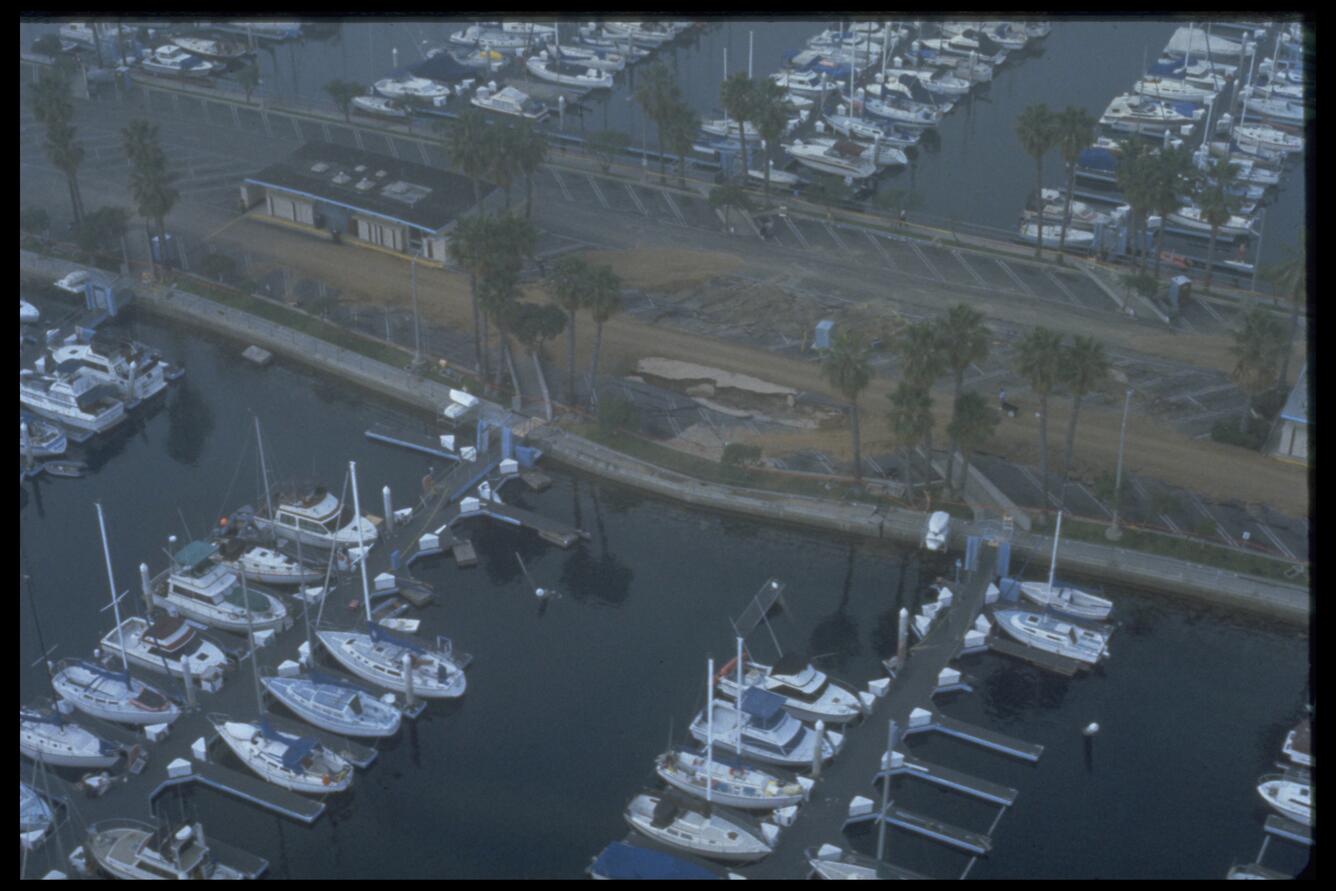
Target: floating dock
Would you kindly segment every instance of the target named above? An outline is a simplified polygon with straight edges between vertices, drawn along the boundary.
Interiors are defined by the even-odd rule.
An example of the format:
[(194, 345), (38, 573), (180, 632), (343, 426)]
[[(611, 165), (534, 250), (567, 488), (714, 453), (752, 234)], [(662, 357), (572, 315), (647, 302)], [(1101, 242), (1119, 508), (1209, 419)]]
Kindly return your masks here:
[(431, 456), (460, 462), (460, 455), (443, 447), (438, 440), (425, 433), (393, 429), (387, 425), (377, 423), (365, 431), (365, 436), (375, 441), (404, 448)]
[(1313, 846), (1312, 828), (1295, 821), (1289, 820), (1278, 815), (1270, 815), (1265, 822), (1264, 828), (1267, 833), (1283, 839), (1307, 846)]
[(245, 879), (256, 880), (266, 873), (270, 865), (266, 859), (219, 841), (211, 833), (207, 837), (210, 852), (217, 862), (239, 872)]
[(891, 803), (883, 814), (873, 813), (848, 818), (846, 826), (872, 821), (882, 820), (887, 824), (928, 838), (977, 856), (987, 854), (991, 849), (991, 839), (987, 836), (900, 808)]
[(1019, 759), (1036, 763), (1043, 751), (1042, 745), (1025, 742), (987, 728), (979, 727), (933, 711), (931, 721), (917, 726), (907, 727), (903, 733), (907, 736), (913, 733), (934, 730)]
[(1071, 677), (1090, 666), (1071, 658), (1030, 647), (994, 631), (987, 639), (986, 645), (989, 650), (1024, 661), (1066, 677)]
[(154, 800), (168, 788), (197, 783), (222, 792), (280, 815), (309, 825), (317, 820), (325, 810), (324, 803), (268, 783), (255, 777), (213, 764), (191, 761), (192, 774), (180, 777), (165, 777), (150, 794), (150, 800)]
[(883, 781), (890, 776), (906, 775), (978, 798), (987, 802), (1005, 807), (1012, 805), (1018, 793), (1015, 789), (976, 778), (955, 770), (925, 762), (905, 753), (895, 752), (896, 756), (902, 757), (902, 763), (887, 770), (884, 766), (876, 774), (874, 781)]
[(480, 502), (477, 509), (465, 512), (457, 502), (441, 512), (446, 524), (435, 532), (439, 535), (460, 519), (483, 516), (508, 524), (533, 529), (543, 540), (563, 548), (568, 548), (581, 539), (587, 539), (588, 535), (583, 531), (521, 508), (489, 500)]

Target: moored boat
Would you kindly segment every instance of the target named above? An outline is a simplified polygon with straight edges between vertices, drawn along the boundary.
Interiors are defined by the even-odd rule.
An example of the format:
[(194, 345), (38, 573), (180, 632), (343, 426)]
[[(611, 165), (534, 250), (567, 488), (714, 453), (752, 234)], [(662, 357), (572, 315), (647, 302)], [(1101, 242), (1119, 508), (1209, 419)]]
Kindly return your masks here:
[(103, 648), (109, 652), (123, 654), (127, 660), (147, 669), (180, 678), (183, 673), (183, 665), (188, 662), (191, 675), (197, 682), (219, 678), (228, 665), (227, 658), (216, 645), (200, 636), (185, 619), (164, 614), (152, 623), (139, 616), (128, 617), (104, 636), (101, 642)]
[(180, 714), (180, 708), (161, 691), (124, 671), (117, 672), (86, 660), (65, 659), (56, 665), (52, 678), (52, 684), (58, 696), (86, 714), (112, 722), (140, 725), (171, 724)]
[(20, 371), (20, 403), (35, 413), (78, 429), (96, 433), (103, 433), (121, 423), (126, 416), (124, 403), (119, 399), (117, 387), (105, 383), (85, 367), (74, 364), (58, 366), (52, 374), (42, 374), (29, 370)]
[(150, 596), (155, 604), (208, 626), (242, 634), (250, 630), (281, 629), (289, 624), (287, 609), (276, 597), (259, 590), (247, 589), (233, 572), (214, 560), (219, 547), (211, 542), (195, 541), (172, 554), (173, 568), (155, 587)]
[(833, 680), (810, 664), (806, 659), (795, 654), (782, 656), (772, 667), (744, 658), (742, 671), (737, 673), (737, 659), (732, 660), (720, 670), (717, 680), (718, 689), (726, 698), (737, 699), (740, 673), (742, 690), (754, 687), (782, 696), (785, 710), (798, 719), (806, 721), (824, 721), (827, 725), (848, 723), (864, 715), (865, 711), (856, 692)]
[[(750, 686), (743, 693), (740, 703), (714, 702), (712, 719), (703, 712), (693, 720), (689, 732), (698, 740), (705, 743), (712, 729), (715, 744), (724, 749), (740, 750), (741, 756), (770, 764), (801, 769), (810, 768), (817, 752), (817, 733), (786, 711), (784, 697)], [(842, 746), (843, 735), (828, 730), (821, 740), (820, 757), (824, 760), (832, 759)]]
[(366, 632), (327, 630), (318, 631), (317, 636), (328, 652), (350, 672), (374, 684), (398, 692), (406, 692), (407, 686), (403, 662), (408, 659), (414, 695), (426, 698), (458, 698), (467, 690), (464, 669), (468, 659), (455, 654), (448, 640), (439, 639), (435, 649), (391, 634), (379, 625), (372, 622)]
[(316, 738), (296, 736), (279, 731), (263, 718), (255, 723), (229, 720), (225, 715), (211, 714), (209, 720), (223, 741), (245, 765), (266, 781), (292, 791), (313, 794), (323, 794), (345, 790), (350, 786), (353, 775), (352, 767), (343, 757), (325, 748)]
[(1089, 664), (1093, 664), (1108, 657), (1107, 638), (1100, 633), (1074, 625), (1054, 617), (1019, 608), (997, 610), (994, 614), (998, 628), (1011, 637), (1024, 645)]
[(763, 858), (771, 853), (779, 828), (770, 823), (757, 825), (744, 816), (688, 798), (674, 791), (659, 793), (642, 793), (633, 798), (624, 812), (625, 819), (635, 829), (651, 839), (669, 846), (713, 859), (731, 862), (749, 862)]
[(183, 77), (205, 77), (217, 73), (220, 69), (219, 64), (196, 56), (173, 44), (168, 44), (146, 52), (140, 64), (143, 69), (151, 73)]
[(20, 754), (48, 765), (81, 768), (111, 767), (123, 754), (120, 747), (95, 735), (79, 725), (67, 720), (57, 712), (43, 713), (20, 706)]
[[(1044, 247), (1058, 247), (1062, 240), (1062, 227), (1058, 225), (1039, 225), (1033, 222), (1021, 223), (1018, 233), (1021, 240), (1031, 244), (1041, 239)], [(1071, 249), (1089, 249), (1094, 243), (1094, 232), (1070, 228), (1066, 231), (1065, 247)]]
[(540, 121), (548, 116), (549, 110), (545, 104), (532, 98), (514, 87), (508, 86), (496, 92), (490, 84), (478, 88), (474, 96), (470, 97), (470, 103), (479, 108), (533, 121)]
[(717, 750), (710, 754), (679, 748), (674, 748), (656, 757), (656, 772), (666, 783), (696, 797), (706, 798), (707, 785), (713, 802), (738, 809), (768, 811), (802, 803), (813, 781), (804, 777), (786, 777), (754, 767), (728, 754)]
[(579, 65), (563, 65), (549, 58), (547, 52), (544, 50), (526, 60), (526, 66), (531, 73), (540, 78), (560, 85), (588, 89), (611, 89), (614, 81), (613, 74), (585, 66), (582, 72)]
[(314, 673), (306, 677), (267, 676), (260, 679), (269, 693), (300, 717), (317, 727), (343, 736), (360, 737), (386, 737), (397, 733), (401, 720), (401, 713), (393, 706), (383, 702), (364, 690), (325, 674)]
[(1293, 776), (1267, 775), (1262, 778), (1257, 788), (1258, 793), (1269, 807), (1289, 819), (1309, 827), (1314, 826), (1314, 801), (1313, 788), (1310, 781)]
[(114, 878), (129, 880), (152, 879), (187, 879), (238, 880), (245, 877), (241, 872), (218, 862), (207, 846), (202, 826), (198, 823), (159, 828), (131, 819), (102, 820), (88, 827), (85, 847), (100, 867)]
[(1311, 721), (1305, 718), (1300, 724), (1288, 732), (1281, 751), (1294, 763), (1305, 767), (1312, 767), (1314, 763), (1311, 741)]

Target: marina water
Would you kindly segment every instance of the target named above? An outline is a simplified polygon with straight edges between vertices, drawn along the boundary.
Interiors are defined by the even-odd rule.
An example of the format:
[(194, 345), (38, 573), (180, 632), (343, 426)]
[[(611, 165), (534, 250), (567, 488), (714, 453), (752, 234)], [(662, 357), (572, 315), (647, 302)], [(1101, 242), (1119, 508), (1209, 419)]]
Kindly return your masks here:
[[(705, 696), (699, 679), (707, 652), (727, 661), (733, 647), (729, 623), (768, 577), (785, 580), (787, 608), (771, 620), (783, 650), (809, 654), (820, 668), (861, 686), (882, 673), (878, 660), (893, 651), (897, 609), (914, 604), (932, 578), (955, 572), (950, 559), (690, 510), (549, 466), (555, 485), (540, 496), (508, 487), (508, 499), (590, 531), (592, 540), (565, 552), (542, 543), (531, 533), (474, 520), (462, 528), (477, 544), (481, 566), (461, 571), (444, 555), (414, 568), (440, 595), (422, 615), (475, 657), (462, 701), (436, 704), (382, 748), (378, 762), (309, 829), (202, 788), (185, 796), (212, 836), (270, 859), (273, 877), (319, 878), (577, 876), (607, 842), (627, 835), (621, 809), (652, 776), (652, 760), (672, 737), (680, 742)], [(1254, 789), (1308, 700), (1308, 639), (1295, 629), (1165, 596), (1117, 588), (1112, 659), (1096, 674), (1065, 680), (990, 654), (962, 662), (977, 691), (941, 700), (945, 713), (1047, 747), (1037, 766), (1026, 765), (935, 735), (912, 737), (907, 748), (921, 758), (1019, 789), (1019, 798), (994, 831), (994, 852), (970, 872), (976, 878), (1222, 877), (1231, 864), (1252, 861), (1261, 842), (1265, 808)], [(185, 363), (188, 373), (149, 414), (89, 457), (95, 471), (88, 479), (28, 482), (20, 510), (22, 543), (45, 642), (60, 657), (88, 654), (112, 623), (93, 501), (106, 507), (117, 586), (138, 598), (138, 563), (161, 569), (169, 533), (184, 542), (259, 493), (251, 412), (263, 423), (271, 474), (341, 486), (348, 458), (358, 460), (364, 506), (378, 505), (377, 489), (389, 483), (398, 505), (411, 504), (430, 459), (369, 442), (362, 432), (378, 419), (425, 426), (426, 416), (282, 361), (261, 370), (239, 360), (240, 345), (142, 317), (116, 327)], [(898, 805), (985, 832), (994, 812), (911, 779), (892, 786)], [(888, 857), (900, 865), (942, 878), (960, 875), (963, 856), (892, 830)], [(20, 699), (29, 704), (47, 693), (28, 598), (20, 597)], [(1265, 857), (1273, 868), (1298, 871), (1307, 853), (1277, 841)], [(538, 585), (558, 587), (563, 597), (541, 606), (519, 572), (518, 551)], [(1103, 727), (1087, 762), (1080, 729), (1094, 719)], [(757, 656), (774, 656), (768, 633), (759, 628), (750, 641)], [(353, 620), (348, 603), (330, 602), (326, 614), (342, 624)], [(853, 734), (884, 733), (875, 722), (852, 727)], [(873, 851), (875, 838), (855, 836), (854, 846)], [(227, 683), (250, 684), (245, 668)]]

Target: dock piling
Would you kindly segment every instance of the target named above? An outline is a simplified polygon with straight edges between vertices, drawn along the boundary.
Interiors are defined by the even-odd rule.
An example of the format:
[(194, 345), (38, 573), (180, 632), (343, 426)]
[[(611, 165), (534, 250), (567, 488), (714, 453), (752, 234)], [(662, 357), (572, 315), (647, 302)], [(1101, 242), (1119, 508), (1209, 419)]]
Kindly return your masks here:
[(181, 660), (182, 668), (182, 673), (185, 691), (186, 704), (189, 709), (194, 709), (196, 705), (191, 665), (188, 657)]
[(907, 608), (903, 607), (899, 610), (897, 636), (897, 646), (895, 660), (895, 666), (897, 670), (902, 669), (907, 658), (908, 635), (909, 625), (909, 613)]
[(382, 490), (383, 502), (383, 513), (386, 531), (391, 531), (394, 526), (394, 516), (392, 507), (391, 490), (389, 486), (385, 485)]
[(823, 749), (825, 737), (825, 721), (818, 719), (815, 725), (816, 743), (814, 750), (812, 768), (812, 775), (815, 779), (820, 777), (823, 758)]
[(413, 684), (412, 665), (412, 658), (410, 654), (404, 652), (401, 662), (401, 667), (404, 675), (405, 689), (405, 698), (406, 708), (411, 709), (416, 703)]
[(147, 564), (142, 562), (139, 565), (139, 571), (141, 583), (141, 589), (145, 603), (150, 603), (151, 581)]

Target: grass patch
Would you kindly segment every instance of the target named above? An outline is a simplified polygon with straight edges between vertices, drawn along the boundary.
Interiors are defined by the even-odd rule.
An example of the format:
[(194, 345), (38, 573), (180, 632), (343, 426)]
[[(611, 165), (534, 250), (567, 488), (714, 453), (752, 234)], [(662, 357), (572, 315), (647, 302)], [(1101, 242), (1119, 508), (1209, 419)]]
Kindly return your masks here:
[[(1294, 570), (1299, 564), (1218, 546), (1201, 541), (1186, 539), (1123, 527), (1121, 539), (1117, 543), (1118, 547), (1182, 560), (1289, 584), (1304, 584), (1308, 580), (1306, 571), (1295, 576)], [(1106, 525), (1077, 520), (1069, 520), (1063, 524), (1064, 534), (1079, 540), (1108, 545), (1105, 535)]]

